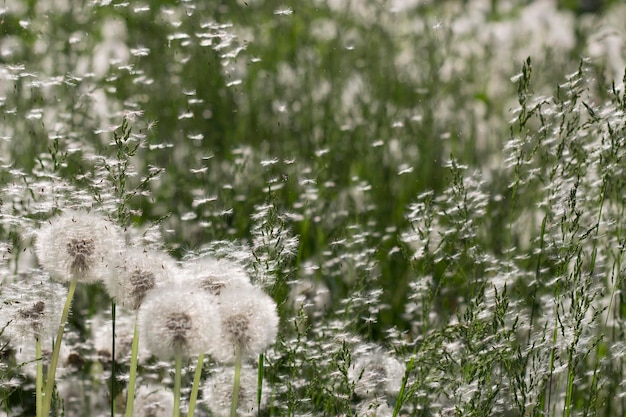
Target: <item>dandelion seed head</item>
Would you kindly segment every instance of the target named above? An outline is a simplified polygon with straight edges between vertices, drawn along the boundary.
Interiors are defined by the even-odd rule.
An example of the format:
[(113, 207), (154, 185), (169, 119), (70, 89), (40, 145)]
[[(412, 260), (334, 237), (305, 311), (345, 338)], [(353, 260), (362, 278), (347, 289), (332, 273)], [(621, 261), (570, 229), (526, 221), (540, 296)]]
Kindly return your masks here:
[(221, 323), (216, 301), (213, 296), (198, 289), (187, 289), (175, 284), (168, 284), (156, 288), (150, 291), (139, 309), (139, 314), (138, 318), (143, 342), (150, 352), (161, 359), (169, 359), (179, 354), (186, 357), (212, 351), (215, 341), (220, 335), (220, 327)]
[(163, 387), (156, 385), (141, 385), (137, 390), (135, 395), (133, 416), (138, 417), (168, 417), (172, 415), (174, 407), (172, 395), (168, 390)]
[(3, 302), (0, 306), (0, 329), (6, 326), (3, 334), (11, 340), (16, 346), (32, 344), (35, 338), (45, 339), (50, 338), (55, 334), (60, 320), (67, 291), (63, 285), (49, 280), (43, 281), (37, 281), (32, 275), (23, 281), (2, 285), (2, 296)]
[(69, 269), (74, 273), (81, 274), (86, 272), (89, 267), (88, 260), (93, 255), (95, 247), (94, 239), (89, 239), (71, 238), (66, 245), (68, 255), (73, 259)]
[(42, 225), (37, 233), (35, 247), (36, 254), (43, 269), (56, 279), (63, 281), (77, 279), (82, 282), (89, 283), (105, 280), (111, 273), (123, 247), (123, 241), (120, 230), (111, 222), (97, 214), (84, 211), (67, 211)]
[(183, 269), (181, 273), (182, 280), (187, 284), (195, 285), (214, 295), (218, 295), (226, 288), (243, 288), (251, 286), (250, 280), (247, 273), (239, 264), (224, 258), (219, 259), (209, 255), (206, 255), (200, 258), (189, 260), (183, 265)]
[(259, 289), (253, 286), (243, 289), (234, 288), (223, 290), (218, 298), (221, 321), (221, 336), (213, 351), (214, 359), (223, 362), (229, 362), (235, 359), (235, 351), (238, 346), (245, 356), (257, 356), (276, 340), (279, 320), (276, 309), (276, 305), (272, 298)]
[(125, 251), (119, 266), (105, 283), (110, 296), (115, 299), (118, 304), (128, 309), (134, 310), (138, 309), (146, 295), (149, 291), (160, 285), (164, 285), (172, 281), (179, 271), (175, 261), (168, 254), (158, 251), (154, 251), (139, 247)]
[[(214, 416), (219, 417), (226, 417), (230, 415), (230, 409), (232, 401), (232, 388), (234, 377), (234, 369), (231, 367), (221, 369), (217, 369), (215, 373), (208, 378), (203, 388), (203, 394), (204, 400), (211, 410)], [(257, 369), (245, 364), (241, 368), (237, 415), (241, 417), (251, 416), (257, 416), (257, 387), (258, 383), (257, 374)], [(263, 385), (261, 401), (261, 409), (264, 408), (267, 402), (267, 394), (268, 390), (263, 380)]]
[(371, 353), (358, 357), (350, 368), (348, 374), (349, 379), (355, 383), (354, 390), (360, 397), (369, 398), (386, 394), (396, 395), (400, 390), (400, 386), (404, 373), (404, 366), (395, 358), (389, 354), (380, 351), (376, 351)]

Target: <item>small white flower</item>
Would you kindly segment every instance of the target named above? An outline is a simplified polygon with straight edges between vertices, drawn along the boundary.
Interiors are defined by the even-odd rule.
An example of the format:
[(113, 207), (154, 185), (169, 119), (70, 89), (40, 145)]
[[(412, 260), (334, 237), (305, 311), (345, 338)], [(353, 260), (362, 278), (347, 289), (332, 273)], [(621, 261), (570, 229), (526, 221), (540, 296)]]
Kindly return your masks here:
[(178, 269), (175, 261), (165, 253), (145, 249), (137, 247), (126, 250), (120, 265), (105, 283), (109, 295), (122, 307), (132, 310), (138, 309), (147, 293), (158, 285), (162, 285), (172, 280)]
[(220, 318), (214, 297), (198, 288), (185, 289), (178, 285), (171, 284), (155, 288), (148, 293), (139, 310), (138, 317), (142, 338), (141, 342), (152, 354), (162, 359), (170, 359), (178, 355), (187, 357), (211, 351), (213, 345), (220, 334)]
[(268, 346), (274, 343), (277, 335), (279, 320), (274, 300), (259, 288), (252, 286), (248, 288), (229, 288), (222, 291), (218, 297), (219, 309), (221, 320), (221, 336), (213, 351), (213, 358), (222, 362), (229, 362), (235, 360), (236, 347), (240, 347), (243, 356), (256, 356), (263, 352)]
[(211, 256), (206, 256), (189, 261), (183, 265), (183, 271), (182, 275), (185, 285), (188, 283), (202, 288), (215, 295), (219, 295), (222, 290), (228, 288), (234, 288), (249, 287), (252, 285), (248, 276), (244, 269), (238, 264), (226, 259), (218, 259)]
[(85, 283), (91, 283), (103, 280), (111, 273), (114, 268), (116, 260), (123, 250), (124, 243), (119, 228), (113, 223), (95, 213), (89, 213), (85, 211), (68, 211), (46, 222), (37, 233), (35, 246), (35, 250), (40, 264), (52, 277), (61, 281), (69, 281), (76, 279)]
[[(230, 409), (232, 401), (234, 374), (234, 367), (228, 367), (221, 369), (217, 369), (207, 380), (204, 386), (203, 393), (203, 397), (210, 409), (213, 415), (217, 417), (226, 417), (230, 415)], [(257, 416), (257, 396), (258, 376), (257, 369), (247, 365), (243, 365), (241, 369), (237, 414), (240, 417)], [(263, 384), (261, 400), (261, 409), (264, 408), (267, 402), (267, 395), (268, 391), (267, 387)]]

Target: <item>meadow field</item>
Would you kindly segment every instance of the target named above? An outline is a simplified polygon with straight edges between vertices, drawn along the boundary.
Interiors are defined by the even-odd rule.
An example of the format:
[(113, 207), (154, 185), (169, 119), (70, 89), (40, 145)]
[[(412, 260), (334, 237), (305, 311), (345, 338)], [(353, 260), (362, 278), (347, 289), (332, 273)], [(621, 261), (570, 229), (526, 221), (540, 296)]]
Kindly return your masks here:
[(482, 0), (136, 0), (4, 0), (0, 10), (0, 417), (323, 416), (463, 416), (626, 416), (626, 5), (622, 1)]

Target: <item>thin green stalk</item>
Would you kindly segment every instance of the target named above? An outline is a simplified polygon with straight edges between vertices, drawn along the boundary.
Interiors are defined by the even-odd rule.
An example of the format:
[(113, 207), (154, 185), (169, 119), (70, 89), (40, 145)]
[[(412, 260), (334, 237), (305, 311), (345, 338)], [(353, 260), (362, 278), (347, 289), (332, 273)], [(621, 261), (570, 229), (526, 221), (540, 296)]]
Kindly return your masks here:
[(111, 351), (112, 359), (111, 384), (110, 391), (111, 395), (110, 412), (110, 417), (115, 417), (115, 399), (117, 395), (116, 390), (116, 371), (115, 348), (115, 335), (116, 331), (115, 327), (116, 321), (116, 305), (114, 301), (112, 301), (111, 306), (112, 326)]
[(397, 398), (395, 404), (393, 412), (392, 417), (396, 417), (400, 411), (404, 401), (405, 397), (405, 393), (407, 382), (411, 372), (415, 366), (415, 356), (413, 356), (407, 365), (402, 381), (401, 387)]
[(71, 280), (66, 300), (54, 345), (50, 366), (49, 366), (43, 399), (43, 405), (41, 417), (49, 416), (52, 398), (52, 392), (54, 387), (55, 377), (65, 325), (69, 314), (69, 310), (72, 302), (77, 284), (76, 278)]
[(264, 355), (262, 352), (259, 356), (258, 367), (257, 393), (257, 417), (260, 413), (262, 394), (262, 390), (264, 374)]
[(42, 417), (43, 397), (42, 399), (43, 389), (43, 362), (41, 345), (41, 341), (39, 337), (36, 337), (36, 413), (37, 417)]
[(139, 340), (138, 327), (137, 319), (135, 318), (134, 334), (133, 336), (131, 356), (130, 373), (128, 385), (126, 407), (126, 417), (133, 417), (133, 409), (135, 393), (135, 386), (138, 357), (138, 344)]
[(198, 357), (197, 363), (195, 371), (192, 389), (190, 397), (188, 413), (188, 417), (193, 417), (194, 415), (196, 402), (198, 394), (199, 387), (202, 371), (204, 358), (204, 354), (202, 352)]
[(174, 404), (173, 417), (179, 417), (180, 413), (180, 396), (181, 384), (182, 362), (182, 353), (177, 353), (175, 360), (175, 366), (176, 370), (175, 370), (174, 393)]
[(239, 396), (240, 382), (241, 369), (242, 361), (242, 353), (241, 348), (237, 343), (236, 350), (235, 367), (233, 389), (230, 417), (236, 417), (237, 415), (238, 400)]

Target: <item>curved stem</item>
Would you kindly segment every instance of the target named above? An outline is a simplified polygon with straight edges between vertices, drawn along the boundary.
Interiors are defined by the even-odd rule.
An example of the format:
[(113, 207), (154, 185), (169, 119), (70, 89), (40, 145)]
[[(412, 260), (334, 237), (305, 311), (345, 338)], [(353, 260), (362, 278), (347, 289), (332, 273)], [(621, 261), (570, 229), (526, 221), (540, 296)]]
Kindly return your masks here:
[(198, 394), (199, 386), (202, 372), (204, 356), (202, 352), (198, 357), (197, 363), (194, 376), (193, 385), (192, 389), (189, 403), (189, 407), (187, 417), (193, 417), (195, 410), (195, 406)]
[(76, 278), (71, 280), (66, 300), (54, 345), (51, 361), (48, 371), (45, 388), (45, 392), (43, 396), (43, 405), (41, 417), (45, 417), (49, 415), (52, 398), (52, 392), (54, 387), (55, 377), (64, 329), (69, 313), (70, 308), (77, 284)]

